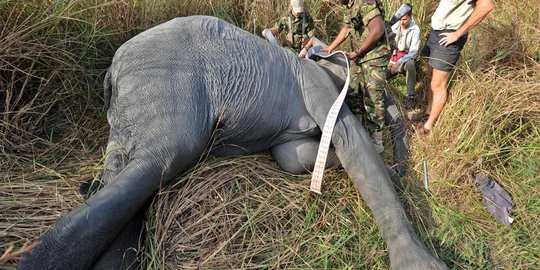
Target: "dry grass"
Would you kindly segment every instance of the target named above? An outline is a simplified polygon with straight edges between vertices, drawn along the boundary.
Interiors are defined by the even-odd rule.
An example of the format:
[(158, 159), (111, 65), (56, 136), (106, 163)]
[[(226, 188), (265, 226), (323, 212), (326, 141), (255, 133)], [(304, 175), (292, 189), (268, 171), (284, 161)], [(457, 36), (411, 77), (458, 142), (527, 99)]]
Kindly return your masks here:
[[(0, 174), (1, 183), (0, 190), (0, 248), (3, 254), (0, 258), (0, 268), (4, 269), (12, 267), (19, 257), (19, 253), (26, 249), (62, 215), (73, 209), (84, 200), (78, 193), (81, 178), (76, 176), (84, 172), (89, 173), (93, 170), (83, 165), (88, 161), (74, 160), (67, 160), (63, 162), (72, 162), (81, 167), (75, 170), (69, 166), (57, 167), (48, 167), (41, 164), (35, 163), (33, 168), (14, 174), (13, 172)], [(83, 176), (88, 179), (92, 174)]]
[[(377, 238), (378, 233), (368, 212), (345, 173), (332, 173), (326, 183), (329, 188), (323, 197), (314, 196), (309, 190), (309, 176), (292, 176), (281, 171), (267, 154), (207, 162), (184, 177), (175, 185), (159, 194), (152, 207), (149, 224), (152, 235), (146, 243), (151, 256), (147, 257), (148, 268), (184, 269), (279, 268), (318, 268), (330, 265), (370, 265), (373, 258), (383, 256), (386, 252), (381, 244), (361, 247), (364, 239)], [(371, 230), (371, 235), (359, 235), (367, 229)]]

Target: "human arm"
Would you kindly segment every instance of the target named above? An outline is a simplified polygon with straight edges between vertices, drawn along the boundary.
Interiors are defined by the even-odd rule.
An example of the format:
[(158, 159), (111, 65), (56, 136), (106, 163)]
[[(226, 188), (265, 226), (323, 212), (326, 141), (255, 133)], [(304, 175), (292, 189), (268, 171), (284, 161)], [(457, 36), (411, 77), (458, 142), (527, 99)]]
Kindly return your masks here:
[[(279, 32), (277, 27), (274, 27), (267, 29), (270, 30), (273, 36), (277, 36), (278, 32)], [(265, 31), (263, 31), (262, 34), (263, 37), (266, 37)]]
[(347, 37), (349, 33), (348, 27), (345, 24), (341, 29), (334, 41), (332, 42), (330, 46), (326, 47), (321, 50), (330, 53), (342, 43)]
[(369, 52), (371, 48), (373, 48), (380, 40), (384, 34), (385, 30), (384, 29), (384, 24), (382, 20), (381, 16), (377, 16), (371, 19), (367, 25), (369, 30), (369, 33), (366, 39), (359, 48), (352, 52), (348, 53), (349, 59), (354, 59)]
[(304, 58), (306, 56), (309, 49), (310, 48), (313, 46), (313, 37), (311, 37), (304, 46), (304, 48), (300, 51), (299, 56), (299, 57)]
[(316, 33), (314, 21), (310, 14), (309, 13), (305, 13), (305, 21), (306, 19), (305, 26), (306, 24), (304, 32), (305, 31), (307, 38), (304, 38), (302, 46), (309, 48), (314, 45), (312, 45), (312, 39), (315, 35)]
[(460, 28), (453, 32), (447, 33), (443, 33), (439, 34), (444, 37), (442, 37), (439, 42), (440, 45), (445, 47), (457, 41), (460, 37), (464, 35), (474, 27), (480, 23), (487, 15), (493, 8), (494, 6), (493, 0), (477, 0), (476, 5), (473, 11), (470, 16), (464, 24)]
[[(286, 18), (288, 17), (281, 17), (275, 22), (272, 28), (269, 28), (269, 29), (274, 37), (275, 37), (282, 31), (283, 31), (286, 26)], [(266, 36), (263, 30), (263, 36), (266, 37)]]
[(278, 28), (274, 27), (272, 28), (270, 28), (270, 30), (275, 37), (276, 35), (277, 37), (278, 31), (279, 33)]
[(308, 50), (313, 46), (313, 39), (315, 35), (315, 27), (313, 19), (307, 12), (305, 15), (306, 25), (305, 32), (306, 30), (307, 39), (304, 39), (303, 43), (303, 47), (301, 51), (299, 53), (299, 57), (304, 58), (307, 54)]

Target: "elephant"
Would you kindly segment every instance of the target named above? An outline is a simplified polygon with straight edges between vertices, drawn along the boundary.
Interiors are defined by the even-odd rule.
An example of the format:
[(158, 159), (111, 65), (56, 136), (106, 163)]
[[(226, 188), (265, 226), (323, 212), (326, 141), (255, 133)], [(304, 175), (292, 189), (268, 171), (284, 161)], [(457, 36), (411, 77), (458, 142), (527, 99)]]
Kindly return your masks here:
[[(102, 179), (105, 185), (77, 208), (60, 218), (38, 241), (31, 252), (25, 253), (18, 265), (19, 269), (119, 269), (136, 268), (136, 253), (131, 251), (137, 247), (144, 212), (148, 203), (159, 189), (199, 162), (203, 156), (210, 155), (221, 157), (249, 154), (269, 150), (280, 167), (289, 172), (298, 173), (313, 168), (322, 128), (331, 105), (338, 95), (338, 85), (343, 85), (346, 68), (337, 61), (302, 59), (287, 51), (218, 18), (206, 16), (189, 16), (176, 18), (144, 31), (126, 42), (116, 51), (104, 80), (104, 97), (110, 131)], [(328, 165), (338, 161), (352, 180), (371, 211), (389, 250), (390, 264), (393, 269), (446, 269), (445, 264), (431, 254), (415, 233), (395, 190), (386, 167), (361, 124), (346, 106), (341, 106), (331, 137), (333, 151), (329, 158)]]

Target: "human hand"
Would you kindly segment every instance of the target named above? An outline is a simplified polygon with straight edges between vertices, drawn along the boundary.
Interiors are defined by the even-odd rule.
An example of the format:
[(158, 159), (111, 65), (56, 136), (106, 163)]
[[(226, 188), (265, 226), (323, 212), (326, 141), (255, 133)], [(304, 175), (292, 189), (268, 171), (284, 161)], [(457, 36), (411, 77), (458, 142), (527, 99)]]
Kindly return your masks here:
[(399, 67), (401, 66), (397, 63), (393, 63), (395, 64), (391, 64), (390, 69), (390, 73), (393, 74), (398, 73), (399, 71)]
[(304, 47), (300, 52), (298, 56), (301, 58), (304, 58), (307, 54), (308, 50)]
[(444, 36), (440, 39), (439, 44), (442, 46), (446, 47), (451, 44), (457, 41), (460, 37), (456, 32), (451, 32), (447, 33), (441, 33), (440, 36)]
[(329, 47), (327, 47), (320, 50), (326, 52), (329, 53), (330, 53), (334, 50)]
[(346, 52), (346, 54), (349, 60), (352, 60), (358, 57), (357, 53), (353, 51), (354, 52)]

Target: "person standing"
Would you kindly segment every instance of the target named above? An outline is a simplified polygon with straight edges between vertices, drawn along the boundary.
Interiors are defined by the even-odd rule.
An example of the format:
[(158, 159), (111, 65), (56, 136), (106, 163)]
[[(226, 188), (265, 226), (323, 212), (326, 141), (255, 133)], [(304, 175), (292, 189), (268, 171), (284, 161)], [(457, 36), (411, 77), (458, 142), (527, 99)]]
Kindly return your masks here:
[(347, 7), (348, 13), (345, 17), (344, 23), (338, 35), (332, 43), (328, 47), (323, 49), (323, 51), (330, 53), (348, 38), (351, 40), (351, 52), (347, 52), (347, 57), (355, 62), (357, 69), (352, 74), (352, 80), (347, 102), (352, 112), (357, 115), (363, 111), (366, 111), (366, 128), (372, 139), (376, 149), (380, 154), (384, 149), (382, 135), (384, 124), (384, 109), (383, 94), (385, 90), (387, 73), (387, 68), (389, 61), (389, 50), (385, 39), (384, 14), (380, 0), (338, 0), (339, 3)]
[(405, 108), (410, 109), (414, 108), (415, 104), (416, 67), (415, 62), (415, 58), (419, 50), (420, 38), (420, 30), (412, 17), (412, 5), (405, 3), (400, 9), (400, 11), (404, 11), (404, 15), (394, 24), (391, 27), (392, 31), (395, 35), (395, 39), (396, 49), (394, 50), (390, 59), (389, 70), (390, 75), (394, 75), (398, 73), (405, 73), (406, 77), (406, 83), (408, 98)]
[(421, 135), (426, 135), (430, 133), (442, 111), (448, 96), (447, 89), (451, 72), (459, 58), (462, 50), (467, 40), (468, 32), (482, 21), (494, 7), (493, 0), (441, 0), (436, 10), (431, 19), (431, 28), (429, 37), (424, 47), (421, 52), (422, 56), (428, 57), (428, 72), (427, 76), (430, 81), (428, 89), (428, 102), (425, 114), (428, 119), (425, 123), (417, 128), (417, 133)]
[[(314, 37), (315, 33), (314, 21), (310, 14), (304, 10), (303, 0), (291, 0), (290, 5), (291, 9), (287, 13), (278, 20), (270, 30), (273, 36), (277, 36), (279, 33), (286, 32), (286, 39), (283, 46), (299, 54), (300, 57), (305, 57), (307, 51), (311, 45), (311, 38)], [(266, 37), (264, 30), (262, 35)]]

